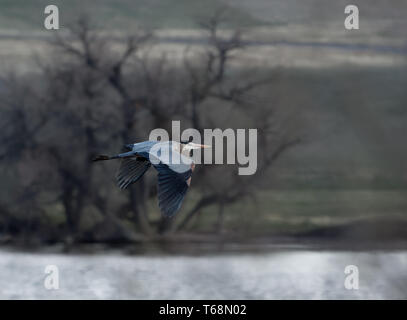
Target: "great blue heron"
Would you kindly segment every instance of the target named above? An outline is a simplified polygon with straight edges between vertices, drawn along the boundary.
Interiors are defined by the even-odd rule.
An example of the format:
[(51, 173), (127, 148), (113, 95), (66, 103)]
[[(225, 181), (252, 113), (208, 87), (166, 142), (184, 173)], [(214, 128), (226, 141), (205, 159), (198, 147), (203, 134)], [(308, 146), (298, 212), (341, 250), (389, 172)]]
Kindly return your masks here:
[(191, 181), (192, 172), (194, 171), (195, 165), (190, 156), (191, 150), (205, 148), (209, 148), (210, 146), (192, 143), (193, 142), (182, 142), (168, 141), (164, 142), (156, 141), (147, 141), (138, 143), (124, 145), (128, 152), (112, 156), (100, 155), (95, 157), (93, 161), (109, 160), (114, 159), (122, 159), (121, 163), (117, 176), (117, 184), (121, 189), (125, 189), (131, 184), (139, 180), (152, 164), (158, 172), (158, 197), (160, 210), (165, 217), (172, 217), (180, 208)]

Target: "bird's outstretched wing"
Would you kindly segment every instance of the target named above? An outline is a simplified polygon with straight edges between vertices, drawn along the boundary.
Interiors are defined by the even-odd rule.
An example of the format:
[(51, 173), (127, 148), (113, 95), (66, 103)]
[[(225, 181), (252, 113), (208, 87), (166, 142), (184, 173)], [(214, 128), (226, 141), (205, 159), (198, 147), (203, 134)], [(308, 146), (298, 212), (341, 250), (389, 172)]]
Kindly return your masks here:
[(180, 208), (184, 198), (187, 192), (191, 175), (191, 170), (183, 173), (178, 173), (172, 170), (166, 165), (162, 163), (158, 165), (154, 165), (158, 171), (158, 194), (159, 206), (162, 213), (165, 217), (173, 217)]
[(143, 157), (136, 157), (132, 158), (122, 158), (121, 163), (117, 177), (117, 184), (122, 190), (126, 188), (131, 184), (135, 182), (141, 178), (145, 172), (149, 169), (151, 165), (150, 161)]
[(117, 177), (118, 186), (123, 189), (135, 182), (145, 173), (152, 164), (158, 172), (158, 197), (160, 210), (163, 216), (168, 217), (172, 217), (180, 208), (189, 186), (192, 172), (191, 167), (193, 164), (192, 160), (179, 153), (179, 151), (174, 147), (173, 142), (162, 142), (148, 141), (140, 143), (126, 146), (127, 150), (132, 150), (132, 156), (123, 158)]

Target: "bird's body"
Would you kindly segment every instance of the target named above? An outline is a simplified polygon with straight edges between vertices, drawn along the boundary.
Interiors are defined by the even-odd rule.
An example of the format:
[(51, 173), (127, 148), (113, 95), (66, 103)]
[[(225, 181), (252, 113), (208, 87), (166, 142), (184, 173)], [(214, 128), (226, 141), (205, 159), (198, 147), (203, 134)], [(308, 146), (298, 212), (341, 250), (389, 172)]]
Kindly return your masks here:
[(122, 189), (126, 188), (131, 184), (139, 180), (149, 168), (153, 165), (158, 172), (158, 197), (160, 210), (165, 217), (172, 217), (180, 208), (191, 181), (191, 176), (195, 166), (192, 160), (189, 156), (191, 150), (201, 148), (205, 148), (209, 146), (195, 144), (191, 142), (187, 143), (180, 143), (173, 141), (159, 142), (161, 141), (146, 141), (138, 143), (124, 145), (128, 151), (114, 156), (97, 156), (93, 161), (117, 159), (121, 159), (121, 163), (117, 177), (118, 186)]

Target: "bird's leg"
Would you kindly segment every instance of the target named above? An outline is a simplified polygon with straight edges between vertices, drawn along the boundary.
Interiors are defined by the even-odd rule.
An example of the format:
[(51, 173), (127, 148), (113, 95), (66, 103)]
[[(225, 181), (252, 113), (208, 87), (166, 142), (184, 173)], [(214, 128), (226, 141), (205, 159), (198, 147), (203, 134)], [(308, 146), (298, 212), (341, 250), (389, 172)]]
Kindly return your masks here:
[(98, 155), (92, 159), (93, 162), (105, 160), (110, 160), (120, 158), (119, 156), (112, 156), (102, 155)]
[(123, 158), (128, 158), (136, 156), (136, 154), (132, 151), (124, 153), (122, 153), (117, 155), (111, 156), (103, 155), (99, 155), (93, 158), (92, 161), (96, 161), (109, 160)]

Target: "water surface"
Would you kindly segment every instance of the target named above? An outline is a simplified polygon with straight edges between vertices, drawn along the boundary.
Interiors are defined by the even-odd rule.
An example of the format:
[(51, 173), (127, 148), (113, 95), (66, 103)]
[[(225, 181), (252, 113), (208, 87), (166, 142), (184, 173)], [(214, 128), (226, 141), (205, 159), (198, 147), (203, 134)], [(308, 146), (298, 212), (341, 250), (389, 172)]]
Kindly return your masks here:
[[(407, 251), (381, 252), (314, 251), (300, 250), (284, 250), (258, 254), (235, 254), (192, 256), (173, 255), (161, 256), (123, 255), (116, 253), (85, 255), (73, 255), (34, 253), (19, 253), (8, 251), (0, 251), (0, 299), (7, 299), (242, 299), (389, 299), (407, 299)], [(359, 270), (359, 290), (347, 290), (344, 286), (344, 268), (348, 265), (356, 265)], [(59, 270), (59, 290), (47, 290), (44, 286), (45, 275), (44, 270), (46, 265), (56, 265)]]

